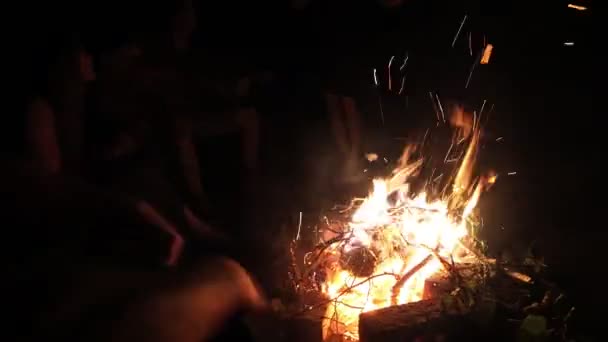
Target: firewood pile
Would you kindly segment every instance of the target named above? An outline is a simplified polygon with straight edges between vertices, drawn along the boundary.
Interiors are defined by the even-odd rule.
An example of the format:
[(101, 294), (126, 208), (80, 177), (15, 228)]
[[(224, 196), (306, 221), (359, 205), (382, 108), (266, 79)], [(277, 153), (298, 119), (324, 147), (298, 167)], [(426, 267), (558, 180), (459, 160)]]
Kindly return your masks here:
[[(453, 264), (451, 268), (426, 280), (424, 286), (424, 296), (420, 301), (364, 312), (359, 315), (359, 342), (384, 341), (462, 341), (480, 340), (487, 341), (569, 341), (570, 334), (569, 323), (575, 311), (565, 294), (555, 285), (543, 279), (543, 270), (533, 261), (517, 264), (494, 259), (484, 258), (483, 263)], [(312, 269), (299, 261), (311, 247), (300, 247), (294, 242), (286, 247), (290, 256), (284, 292), (273, 299), (273, 314), (265, 319), (267, 327), (260, 334), (260, 340), (270, 340), (296, 342), (347, 341), (354, 340), (345, 336), (324, 336), (323, 325), (327, 306), (332, 305), (336, 298), (326, 298), (315, 284), (315, 269), (320, 261), (312, 260)], [(325, 246), (314, 246), (321, 249)]]

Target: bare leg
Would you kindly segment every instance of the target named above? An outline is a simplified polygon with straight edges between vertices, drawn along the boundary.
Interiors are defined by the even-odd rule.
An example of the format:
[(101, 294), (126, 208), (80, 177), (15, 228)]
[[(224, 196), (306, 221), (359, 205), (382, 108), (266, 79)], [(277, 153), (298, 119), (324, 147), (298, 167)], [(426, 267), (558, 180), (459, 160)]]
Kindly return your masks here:
[(250, 171), (257, 170), (259, 146), (259, 120), (257, 111), (253, 108), (243, 108), (238, 111), (237, 116), (237, 123), (239, 124), (242, 134), (242, 148), (245, 165)]
[(148, 203), (144, 201), (139, 201), (136, 205), (136, 210), (146, 221), (172, 236), (173, 240), (170, 247), (169, 255), (165, 263), (169, 266), (175, 266), (180, 258), (183, 249), (184, 239), (173, 224), (172, 224), (166, 219), (154, 208)]
[(200, 237), (205, 239), (212, 238), (226, 239), (227, 237), (223, 234), (214, 229), (209, 225), (203, 221), (198, 217), (186, 206), (184, 208), (184, 214), (189, 227)]
[(207, 210), (209, 206), (201, 180), (200, 166), (192, 132), (192, 125), (188, 121), (178, 123), (178, 132), (177, 147), (184, 177), (189, 191), (199, 203), (196, 203), (201, 206), (199, 209)]
[(338, 96), (331, 94), (326, 94), (326, 98), (327, 110), (330, 117), (330, 121), (332, 129), (332, 131), (336, 144), (343, 156), (347, 157), (351, 152), (350, 144), (349, 143), (346, 128), (344, 122), (344, 117), (342, 107), (340, 102)]

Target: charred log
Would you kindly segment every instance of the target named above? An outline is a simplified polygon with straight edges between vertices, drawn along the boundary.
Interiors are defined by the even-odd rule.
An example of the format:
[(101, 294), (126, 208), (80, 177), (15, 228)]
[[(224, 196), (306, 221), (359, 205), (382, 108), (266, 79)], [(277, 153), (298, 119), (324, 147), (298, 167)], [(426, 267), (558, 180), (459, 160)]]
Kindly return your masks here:
[(472, 336), (468, 335), (475, 329), (466, 329), (470, 324), (469, 320), (470, 310), (458, 310), (446, 307), (439, 298), (434, 298), (404, 305), (392, 306), (387, 308), (361, 314), (359, 324), (359, 336), (361, 342), (372, 342), (379, 341), (388, 342), (397, 341), (402, 342), (428, 338), (432, 340), (438, 338), (445, 340), (470, 340)]

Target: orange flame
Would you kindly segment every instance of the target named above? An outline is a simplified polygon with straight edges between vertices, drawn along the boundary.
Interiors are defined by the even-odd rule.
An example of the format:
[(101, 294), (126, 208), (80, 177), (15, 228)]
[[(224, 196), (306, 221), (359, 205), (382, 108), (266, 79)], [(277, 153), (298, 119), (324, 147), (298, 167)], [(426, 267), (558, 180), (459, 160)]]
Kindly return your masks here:
[(453, 179), (451, 193), (432, 200), (426, 190), (416, 195), (409, 192), (408, 180), (417, 174), (422, 164), (422, 160), (411, 161), (412, 147), (406, 148), (397, 168), (390, 179), (374, 179), (372, 192), (361, 204), (354, 213), (349, 224), (351, 239), (341, 248), (333, 246), (330, 254), (346, 254), (358, 248), (366, 248), (374, 257), (373, 274), (368, 277), (354, 274), (348, 266), (335, 261), (327, 269), (327, 278), (323, 286), (323, 293), (334, 301), (327, 307), (323, 324), (323, 335), (326, 340), (335, 334), (358, 340), (358, 318), (360, 313), (395, 305), (393, 288), (401, 276), (432, 255), (432, 259), (424, 264), (413, 276), (406, 280), (398, 293), (396, 303), (401, 304), (422, 300), (425, 279), (441, 271), (442, 263), (434, 255), (457, 261), (472, 257), (469, 250), (463, 247), (461, 242), (469, 233), (466, 220), (472, 215), (483, 190), (495, 182), (496, 174), (474, 180), (472, 176), (480, 138), (479, 123), (457, 110), (451, 121), (459, 130), (458, 135), (468, 140), (465, 154)]

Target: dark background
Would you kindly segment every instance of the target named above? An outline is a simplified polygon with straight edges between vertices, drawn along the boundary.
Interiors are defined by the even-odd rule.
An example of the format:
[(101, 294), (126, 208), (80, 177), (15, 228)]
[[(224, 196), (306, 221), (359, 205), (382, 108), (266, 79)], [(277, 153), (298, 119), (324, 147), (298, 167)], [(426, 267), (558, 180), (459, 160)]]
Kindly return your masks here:
[[(592, 308), (603, 300), (601, 276), (605, 269), (602, 254), (607, 238), (601, 201), (603, 179), (599, 173), (602, 156), (599, 139), (605, 127), (592, 105), (592, 73), (595, 69), (591, 55), (591, 9), (587, 11), (568, 9), (566, 1), (515, 1), (498, 4), (493, 1), (428, 1), (415, 20), (436, 22), (437, 32), (446, 32), (446, 41), (430, 43), (448, 47), (465, 12), (478, 31), (484, 31), (495, 48), (490, 63), (484, 71), (476, 70), (468, 99), (475, 100), (467, 104), (474, 107), (485, 97), (496, 106), (488, 127), (493, 137), (504, 136), (502, 143), (487, 142), (487, 162), (494, 165), (502, 176), (494, 189), (482, 199), (480, 204), (487, 228), (484, 233), (491, 247), (518, 246), (525, 248), (532, 240), (537, 242), (555, 279), (573, 294), (583, 307)], [(217, 66), (228, 74), (253, 66), (273, 69), (302, 81), (286, 80), (293, 87), (279, 91), (266, 116), (268, 142), (264, 148), (265, 160), (276, 179), (299, 180), (307, 178), (306, 172), (294, 170), (302, 158), (294, 156), (302, 141), (313, 140), (307, 127), (295, 124), (308, 114), (316, 124), (323, 119), (322, 106), (314, 96), (300, 95), (317, 84), (314, 77), (302, 77), (317, 68), (319, 61), (315, 39), (328, 32), (314, 31), (314, 21), (289, 9), (288, 3), (277, 1), (202, 1), (197, 3), (199, 31), (194, 45), (222, 62)], [(74, 27), (81, 27), (93, 51), (108, 49), (122, 40), (124, 31), (154, 25), (155, 18), (162, 18), (167, 9), (150, 1), (123, 2), (113, 1), (89, 2), (75, 6), (53, 2), (42, 5), (27, 5), (19, 11), (13, 33), (15, 44), (8, 54), (16, 58), (13, 70), (17, 74), (12, 84), (24, 100), (44, 66), (45, 57), (54, 47), (54, 40)], [(360, 11), (361, 31), (376, 29), (374, 21), (366, 22), (366, 13)], [(289, 102), (308, 99), (299, 112)], [(217, 168), (215, 175), (228, 178), (232, 175)], [(14, 136), (15, 130), (5, 124), (6, 136)], [(517, 175), (506, 177), (505, 172), (516, 171)], [(563, 46), (565, 41), (573, 41), (575, 46)], [(217, 164), (230, 164), (226, 157)]]

